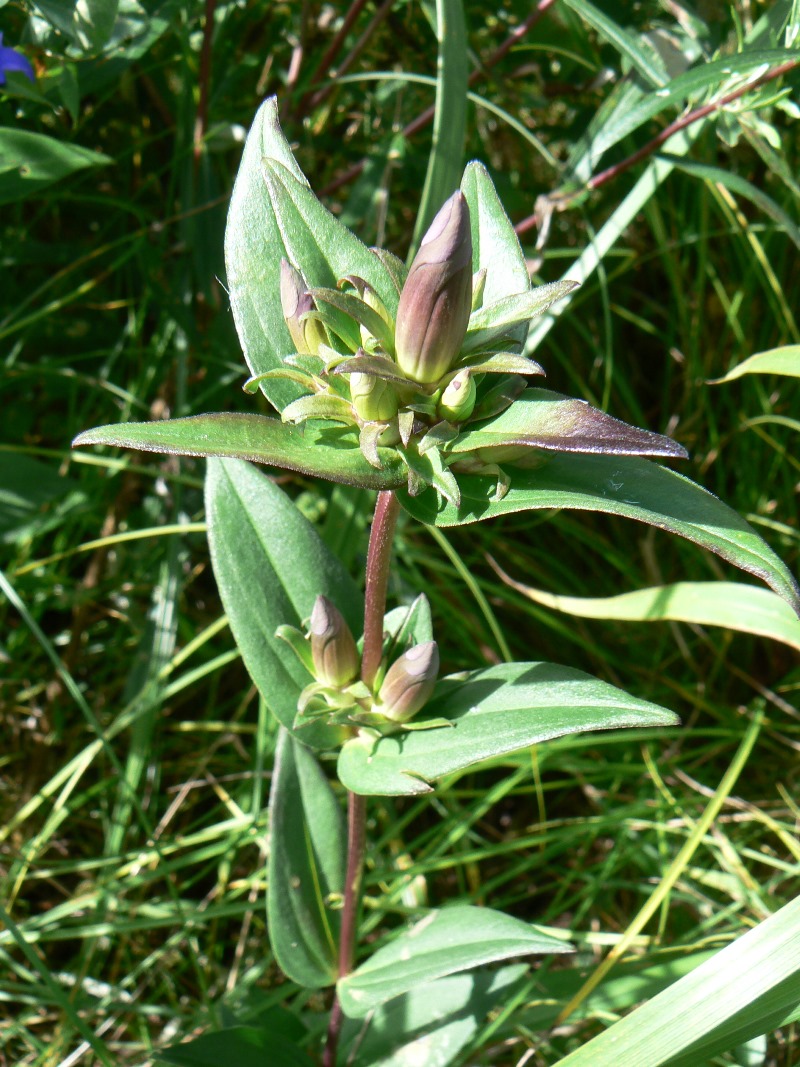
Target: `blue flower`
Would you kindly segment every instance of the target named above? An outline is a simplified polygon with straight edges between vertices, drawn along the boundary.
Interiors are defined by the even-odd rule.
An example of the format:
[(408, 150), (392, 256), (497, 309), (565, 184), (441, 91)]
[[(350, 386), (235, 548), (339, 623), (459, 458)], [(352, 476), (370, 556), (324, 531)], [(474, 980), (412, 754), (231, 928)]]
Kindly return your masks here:
[(14, 49), (3, 45), (3, 33), (0, 31), (0, 86), (6, 85), (6, 71), (20, 72), (28, 77), (31, 81), (35, 81), (35, 73), (29, 60)]

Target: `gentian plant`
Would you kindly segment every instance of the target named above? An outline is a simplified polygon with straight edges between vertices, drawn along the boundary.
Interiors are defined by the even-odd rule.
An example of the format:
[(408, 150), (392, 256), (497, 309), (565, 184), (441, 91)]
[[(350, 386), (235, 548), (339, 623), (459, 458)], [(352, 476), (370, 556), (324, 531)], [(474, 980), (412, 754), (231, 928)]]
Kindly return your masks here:
[[(219, 591), (245, 665), (280, 725), (271, 794), (267, 905), (272, 950), (288, 979), (310, 991), (335, 986), (326, 1024), (290, 1038), (280, 1027), (248, 1037), (276, 1064), (298, 1064), (297, 1041), (324, 1064), (372, 1064), (422, 1036), (430, 1042), (449, 1025), (442, 998), (478, 998), (486, 1010), (508, 997), (525, 967), (486, 968), (508, 958), (571, 951), (565, 939), (487, 907), (453, 906), (431, 911), (370, 954), (359, 947), (359, 906), (364, 857), (366, 797), (430, 793), (440, 778), (548, 739), (612, 728), (670, 726), (675, 714), (571, 668), (540, 662), (508, 663), (442, 676), (435, 630), (425, 595), (386, 611), (393, 532), (401, 508), (421, 522), (451, 527), (523, 510), (573, 508), (627, 516), (688, 538), (765, 581), (797, 609), (799, 592), (788, 570), (750, 526), (714, 496), (652, 458), (682, 459), (686, 450), (668, 437), (625, 424), (583, 402), (531, 384), (545, 371), (523, 351), (529, 321), (574, 288), (569, 280), (532, 289), (521, 248), (484, 167), (474, 162), (432, 221), (409, 268), (386, 250), (367, 248), (316, 200), (280, 129), (275, 100), (265, 102), (249, 134), (230, 209), (225, 246), (231, 307), (251, 375), (244, 388), (263, 391), (278, 414), (209, 414), (168, 421), (103, 427), (80, 434), (75, 444), (105, 444), (209, 458), (206, 488), (208, 535)], [(285, 494), (253, 462), (378, 491), (367, 552), (364, 593)], [(332, 753), (347, 800), (347, 818), (321, 761)], [(230, 1032), (227, 1049), (243, 1038)]]

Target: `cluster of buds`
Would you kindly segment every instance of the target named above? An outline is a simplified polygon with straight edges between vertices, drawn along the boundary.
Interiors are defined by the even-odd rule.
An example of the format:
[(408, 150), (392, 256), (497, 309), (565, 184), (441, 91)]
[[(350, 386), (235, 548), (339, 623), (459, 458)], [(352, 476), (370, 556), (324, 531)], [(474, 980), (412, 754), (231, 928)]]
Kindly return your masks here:
[(323, 718), (330, 724), (372, 728), (387, 734), (400, 727), (415, 729), (409, 722), (428, 702), (433, 693), (439, 670), (439, 656), (436, 641), (430, 641), (410, 646), (380, 672), (372, 688), (360, 679), (361, 659), (356, 641), (341, 612), (325, 597), (320, 595), (316, 599), (307, 628), (307, 634), (291, 626), (281, 626), (276, 634), (289, 643), (314, 680), (302, 691), (298, 704), (296, 727)]
[(507, 299), (482, 307), (486, 271), (473, 274), (473, 249), (469, 205), (460, 190), (448, 199), (432, 222), (409, 269), (385, 250), (373, 250), (393, 279), (397, 294), (397, 313), (393, 318), (373, 286), (358, 275), (346, 275), (335, 289), (309, 286), (297, 268), (284, 259), (281, 265), (281, 308), (296, 351), (285, 357), (281, 366), (249, 380), (245, 388), (253, 391), (263, 379), (283, 377), (302, 387), (304, 394), (281, 411), (283, 421), (297, 424), (309, 419), (334, 420), (358, 428), (360, 449), (370, 465), (382, 468), (381, 447), (395, 448), (408, 466), (409, 490), (415, 494), (433, 482), (424, 473), (434, 467), (429, 453), (458, 435), (465, 423), (492, 417), (513, 401), (506, 388), (480, 390), (485, 374), (518, 375), (543, 374), (541, 366), (519, 354), (519, 325), (571, 287), (543, 287), (556, 290), (532, 312), (527, 293), (514, 298), (522, 305), (509, 305)]

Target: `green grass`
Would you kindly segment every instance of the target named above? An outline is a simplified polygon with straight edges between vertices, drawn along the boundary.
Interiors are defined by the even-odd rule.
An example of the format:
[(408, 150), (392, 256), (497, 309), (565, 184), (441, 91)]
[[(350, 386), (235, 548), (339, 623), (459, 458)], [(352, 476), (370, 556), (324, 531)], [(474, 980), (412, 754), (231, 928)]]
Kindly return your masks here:
[[(27, 50), (49, 73), (50, 106), (9, 94), (0, 101), (0, 122), (105, 152), (115, 165), (81, 172), (3, 207), (1, 514), (5, 579), (0, 646), (0, 902), (0, 1063), (41, 1066), (149, 1063), (154, 1048), (276, 1004), (320, 1012), (325, 995), (303, 993), (282, 978), (269, 950), (264, 913), (266, 812), (276, 726), (245, 673), (223, 618), (203, 537), (202, 461), (69, 450), (73, 434), (98, 423), (267, 406), (240, 391), (246, 374), (226, 301), (221, 245), (226, 206), (238, 162), (237, 125), (248, 126), (262, 95), (277, 91), (288, 137), (318, 192), (366, 156), (366, 171), (325, 198), (365, 237), (405, 255), (427, 166), (429, 131), (395, 145), (396, 131), (434, 101), (431, 85), (352, 79), (316, 103), (305, 92), (335, 29), (320, 18), (321, 5), (275, 4), (218, 7), (209, 86), (208, 136), (195, 165), (192, 142), (200, 82), (201, 12), (163, 6), (165, 32), (138, 57), (129, 44), (74, 61), (81, 98), (74, 119), (65, 114), (58, 89), (63, 45)], [(562, 739), (448, 783), (431, 798), (371, 801), (364, 929), (375, 947), (414, 909), (460, 899), (566, 931), (579, 948), (580, 973), (561, 962), (534, 970), (523, 994), (484, 1026), (458, 1062), (551, 1065), (676, 974), (683, 956), (725, 945), (795, 896), (800, 864), (797, 793), (800, 670), (790, 648), (745, 634), (670, 623), (639, 625), (576, 619), (541, 608), (500, 582), (487, 557), (527, 584), (568, 595), (603, 596), (664, 582), (736, 577), (714, 556), (656, 531), (604, 516), (530, 513), (436, 534), (401, 518), (391, 593), (394, 604), (427, 591), (447, 671), (518, 657), (573, 665), (678, 711), (684, 724), (661, 735), (641, 732)], [(692, 454), (682, 469), (744, 514), (797, 574), (799, 553), (797, 434), (778, 420), (797, 413), (797, 379), (753, 376), (715, 387), (704, 384), (756, 352), (799, 341), (797, 247), (775, 219), (727, 188), (676, 168), (645, 202), (537, 351), (551, 387), (597, 402), (619, 418), (676, 436)], [(565, 3), (552, 9), (472, 91), (532, 129), (553, 162), (487, 108), (468, 105), (466, 158), (483, 158), (515, 223), (568, 178), (567, 161), (603, 102), (634, 79), (618, 52)], [(771, 105), (762, 89), (764, 108), (703, 126), (686, 157), (745, 178), (796, 219), (798, 146), (795, 112)], [(648, 160), (553, 217), (542, 248), (530, 229), (522, 242), (541, 280), (556, 280), (616, 214)], [(276, 473), (356, 575), (363, 567), (370, 496)], [(396, 70), (435, 75), (435, 39), (418, 5), (397, 3), (371, 36), (349, 74)], [(588, 998), (562, 1028), (553, 1021), (654, 894), (659, 905), (610, 976), (608, 1003)], [(757, 714), (763, 716), (745, 767), (668, 890), (663, 880), (702, 816)], [(514, 2), (491, 16), (485, 4), (465, 4), (470, 49), (485, 60), (530, 9)], [(737, 26), (789, 5), (735, 5), (714, 22), (701, 47), (735, 49)], [(603, 7), (634, 35), (676, 23), (658, 7)], [(797, 1023), (770, 1036), (759, 1063), (783, 1067), (800, 1062)], [(674, 108), (621, 141), (594, 170), (623, 159), (680, 114)], [(19, 41), (25, 19), (20, 9), (6, 8), (5, 45)], [(305, 42), (298, 84), (288, 84), (296, 34)], [(335, 68), (367, 26), (366, 11), (350, 31)], [(776, 84), (798, 88), (797, 71)]]

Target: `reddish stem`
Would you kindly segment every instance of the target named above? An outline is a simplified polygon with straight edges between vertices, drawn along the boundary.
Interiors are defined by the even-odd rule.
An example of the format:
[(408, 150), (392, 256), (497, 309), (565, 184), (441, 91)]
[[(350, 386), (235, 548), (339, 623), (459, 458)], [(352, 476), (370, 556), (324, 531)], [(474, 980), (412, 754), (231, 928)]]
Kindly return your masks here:
[(194, 164), (196, 169), (202, 153), (202, 148), (208, 125), (208, 109), (211, 63), (211, 54), (216, 0), (205, 0), (205, 17), (198, 78), (199, 84), (199, 99), (194, 128), (193, 145)]

